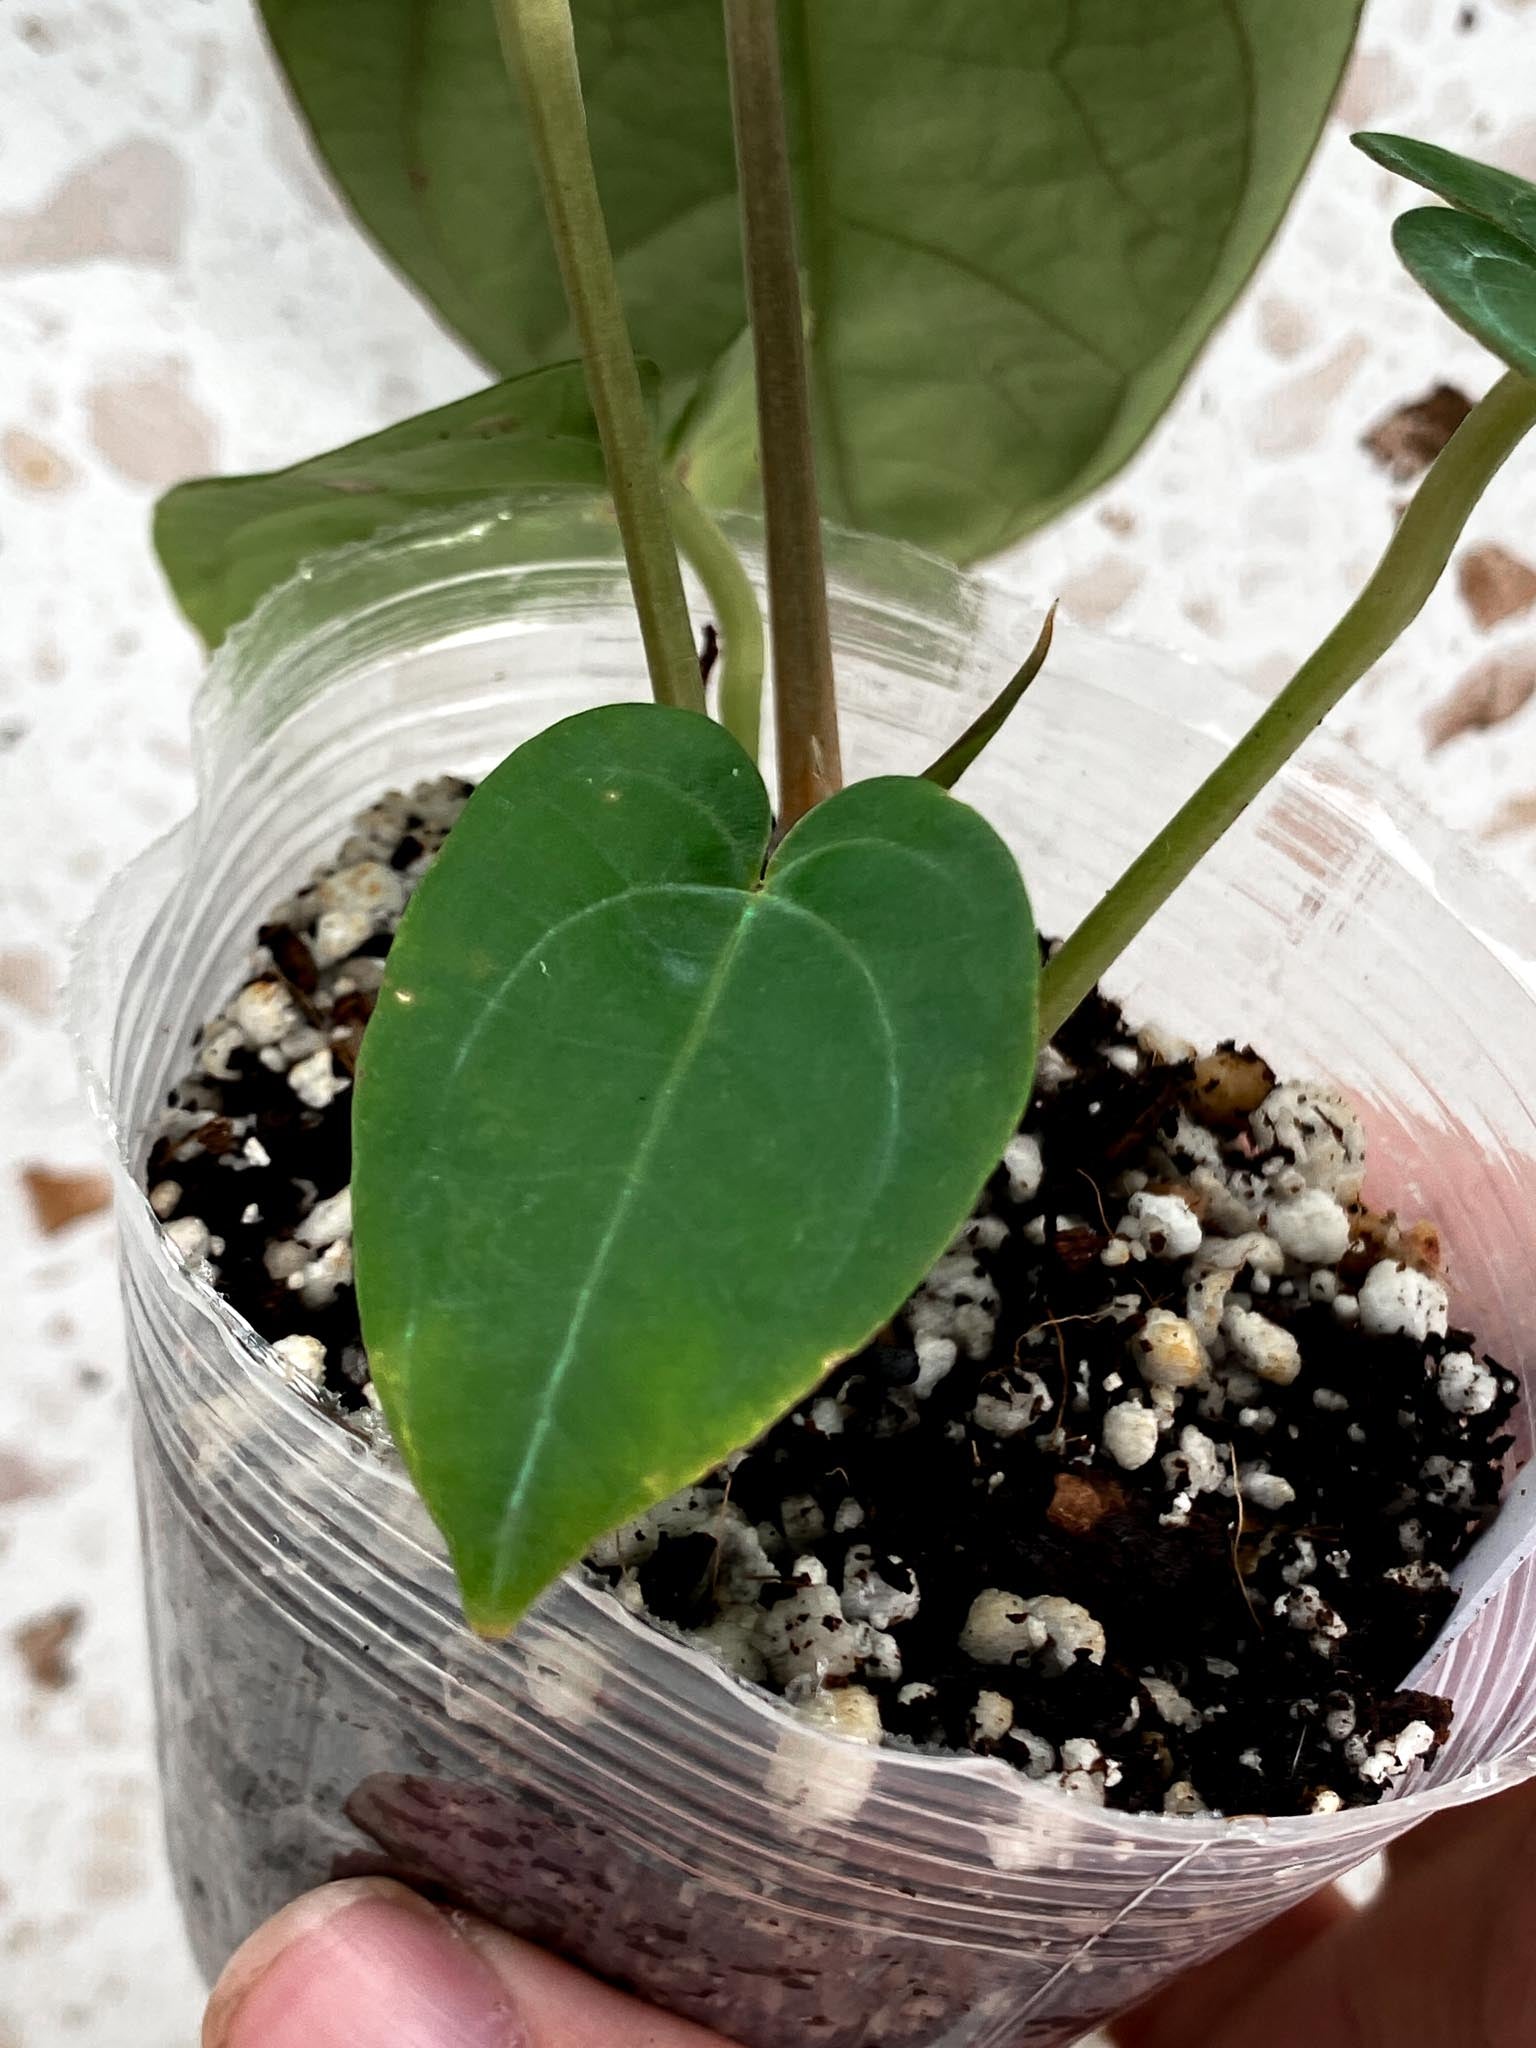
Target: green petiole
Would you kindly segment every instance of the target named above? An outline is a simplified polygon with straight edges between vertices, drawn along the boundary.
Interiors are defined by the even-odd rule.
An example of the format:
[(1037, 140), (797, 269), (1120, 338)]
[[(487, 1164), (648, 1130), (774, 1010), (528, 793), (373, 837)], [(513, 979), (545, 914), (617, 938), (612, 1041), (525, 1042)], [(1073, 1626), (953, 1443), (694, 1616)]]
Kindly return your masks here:
[(756, 592), (736, 551), (695, 497), (678, 480), (667, 480), (667, 500), (676, 544), (706, 590), (720, 637), (720, 663), (717, 702), (719, 719), (754, 761), (758, 760), (765, 647), (762, 617)]
[(842, 785), (841, 765), (796, 239), (795, 212), (785, 122), (777, 0), (723, 0), (740, 190), (747, 293), (753, 341), (766, 540), (782, 831)]
[(522, 92), (552, 235), (583, 357), (655, 696), (662, 704), (703, 711), (704, 698), (657, 454), (632, 350), (593, 168), (569, 0), (495, 0), (506, 62)]
[(1536, 422), (1536, 383), (1513, 370), (1499, 379), (1457, 430), (1423, 480), (1370, 580), (1353, 605), (1236, 747), (1098, 904), (1045, 967), (1041, 986), (1041, 1038), (1048, 1039), (1061, 1027), (1119, 955), (1345, 694), (1411, 624), (1435, 586), (1470, 513), (1504, 461)]

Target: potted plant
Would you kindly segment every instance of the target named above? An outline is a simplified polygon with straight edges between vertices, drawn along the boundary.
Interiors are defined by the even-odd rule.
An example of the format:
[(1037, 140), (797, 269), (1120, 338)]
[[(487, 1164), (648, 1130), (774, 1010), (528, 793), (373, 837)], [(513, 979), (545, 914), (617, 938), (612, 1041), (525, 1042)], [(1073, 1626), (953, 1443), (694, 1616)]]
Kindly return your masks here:
[[(1453, 1330), (1431, 1239), (1364, 1200), (1364, 1125), (1391, 1143), (1405, 1192), (1431, 1159), (1426, 1086), (1519, 1162), (1534, 1155), (1516, 1076), (1528, 1024), (1493, 949), (1355, 819), (1339, 899), (1350, 970), (1372, 970), (1366, 1013), (1330, 932), (1311, 934), (1283, 808), (1349, 814), (1293, 767), (1257, 838), (1225, 842), (1203, 896), (1170, 897), (1424, 601), (1479, 490), (1536, 417), (1536, 195), (1518, 180), (1391, 137), (1367, 146), (1453, 203), (1400, 225), (1409, 267), (1511, 366), (1433, 467), (1366, 591), (1291, 684), (1168, 820), (1210, 736), (1117, 680), (1104, 650), (1066, 647), (1061, 671), (1093, 669), (1025, 743), (1002, 723), (1046, 659), (1050, 618), (1011, 681), (915, 778), (907, 753), (996, 644), (986, 591), (917, 556), (850, 541), (824, 569), (775, 9), (735, 0), (725, 10), (756, 372), (779, 782), (776, 816), (756, 767), (756, 593), (732, 542), (660, 471), (595, 190), (568, 11), (551, 0), (506, 0), (501, 23), (534, 136), (591, 403), (553, 370), (284, 477), (172, 496), (160, 545), (195, 615), (238, 617), (207, 712), (203, 822), (170, 910), (143, 915), (181, 856), (162, 855), (102, 926), (128, 968), (107, 1088), (148, 1195), (124, 1214), (168, 1808), (188, 1912), (209, 1961), (288, 1892), (332, 1870), (386, 1866), (466, 1900), (744, 2041), (1059, 2041), (1342, 1869), (1419, 1814), (1519, 1769), (1521, 1658), (1491, 1654), (1526, 1594), (1519, 1544), (1503, 1543), (1485, 1612), (1434, 1668), (1449, 1693), (1400, 1689), (1455, 1600), (1447, 1578), (1499, 1501), (1518, 1379), (1484, 1352), (1517, 1331), (1482, 1187)], [(476, 497), (476, 458), (580, 486), (600, 445), (632, 602), (590, 494), (567, 488), (345, 550), (249, 608), (335, 505), (406, 486)], [(1120, 720), (1156, 835), (1117, 880), (1126, 786), (1043, 795), (1029, 759), (1113, 756)], [(673, 537), (697, 564), (725, 633), (720, 724), (705, 709)], [(948, 789), (969, 768), (1056, 917), (1096, 905), (1043, 962), (1014, 852)], [(1164, 904), (1155, 954), (1140, 1033), (1094, 987)], [(1431, 926), (1453, 991), (1428, 1031), (1398, 943), (1405, 916)], [(1310, 948), (1314, 995), (1252, 1003), (1255, 963), (1281, 938)], [(339, 819), (376, 791), (452, 761), (475, 772), (374, 801), (335, 853)], [(451, 1554), (475, 1634), (458, 1623), (439, 1541), (388, 1448), (378, 1409)], [(1255, 1037), (1201, 1054), (1160, 1034), (1167, 1019)], [(635, 627), (657, 704), (633, 699)], [(1432, 1758), (1431, 1788), (1373, 1806)], [(162, 1093), (201, 1025), (191, 1078)]]

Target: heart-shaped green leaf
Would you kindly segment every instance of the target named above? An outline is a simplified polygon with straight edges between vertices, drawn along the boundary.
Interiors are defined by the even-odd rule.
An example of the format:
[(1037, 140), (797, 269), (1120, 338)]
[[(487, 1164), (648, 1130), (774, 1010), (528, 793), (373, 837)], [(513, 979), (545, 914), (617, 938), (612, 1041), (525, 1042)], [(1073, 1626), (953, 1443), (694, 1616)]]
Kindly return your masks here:
[(1493, 222), (1437, 207), (1412, 210), (1393, 223), (1393, 243), (1406, 267), (1448, 315), (1515, 370), (1536, 378), (1536, 251)]
[[(515, 488), (567, 484), (604, 488), (604, 466), (580, 363), (561, 363), (528, 373), (282, 471), (191, 482), (169, 491), (156, 508), (154, 544), (182, 610), (210, 648), (306, 558), (344, 543), (359, 541), (422, 512), (478, 502)], [(655, 372), (642, 365), (649, 391), (654, 392)]]
[(575, 716), (520, 748), (478, 790), (406, 914), (363, 1048), (355, 1112), (354, 1212), (359, 1296), (373, 1375), (400, 1448), (451, 1549), (472, 1622), (489, 1633), (508, 1629), (545, 1584), (599, 1535), (749, 1441), (894, 1312), (962, 1221), (1021, 1113), (1032, 1072), (1038, 950), (1014, 859), (981, 817), (922, 779), (887, 778), (854, 785), (808, 814), (760, 873), (770, 826), (768, 799), (752, 762), (724, 730), (695, 714), (627, 704)]
[[(823, 499), (829, 517), (971, 559), (1004, 546), (1113, 473), (1139, 446), (1264, 250), (1315, 142), (1354, 32), (1359, 0), (784, 0), (780, 12), (796, 164)], [(321, 150), (363, 223), (454, 328), (504, 375), (575, 351), (528, 146), (525, 114), (503, 71), (491, 0), (261, 0), (268, 32)], [(664, 369), (663, 421), (699, 495), (716, 505), (753, 500), (750, 386), (720, 0), (576, 0), (574, 11), (592, 145), (635, 346)]]
[(1491, 222), (1536, 249), (1536, 185), (1510, 172), (1490, 166), (1429, 143), (1386, 133), (1361, 131), (1350, 139), (1375, 162), (1431, 191), (1460, 210)]

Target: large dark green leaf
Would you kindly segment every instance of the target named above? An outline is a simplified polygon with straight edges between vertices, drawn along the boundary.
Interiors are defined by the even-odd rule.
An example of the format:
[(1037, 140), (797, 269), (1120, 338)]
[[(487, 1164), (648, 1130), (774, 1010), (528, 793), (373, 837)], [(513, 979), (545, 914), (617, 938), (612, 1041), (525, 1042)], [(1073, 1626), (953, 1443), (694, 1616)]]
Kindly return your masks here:
[[(1006, 544), (1112, 473), (1143, 439), (1261, 253), (1311, 149), (1355, 29), (1355, 0), (820, 0), (785, 0), (787, 81), (795, 130), (822, 474), (828, 516), (972, 558)], [(502, 72), (490, 0), (262, 0), (270, 35), (332, 168), (366, 226), (462, 335), (506, 374), (573, 350), (519, 111)], [(716, 505), (750, 498), (755, 484), (742, 450), (747, 366), (719, 0), (575, 0), (592, 138), (637, 349), (664, 366), (663, 410), (696, 488)]]
[(1032, 1073), (1037, 953), (1028, 906), (1012, 856), (979, 816), (925, 780), (888, 778), (853, 786), (816, 809), (789, 834), (758, 882), (771, 819), (757, 770), (723, 729), (696, 715), (631, 704), (578, 715), (518, 749), (479, 789), (406, 915), (363, 1049), (355, 1114), (354, 1199), (359, 1296), (374, 1377), (403, 1455), (448, 1540), (475, 1625), (502, 1631), (593, 1538), (750, 1440), (895, 1310), (960, 1223), (1020, 1115)]
[(1489, 221), (1442, 208), (1422, 208), (1401, 216), (1393, 225), (1393, 243), (1408, 270), (1450, 317), (1516, 370), (1536, 379), (1536, 249)]
[(603, 461), (579, 363), (564, 363), (530, 373), (279, 472), (193, 481), (169, 491), (156, 508), (154, 538), (160, 561), (183, 610), (210, 648), (306, 558), (344, 543), (358, 541), (422, 512), (477, 502), (517, 487), (570, 484), (604, 487)]

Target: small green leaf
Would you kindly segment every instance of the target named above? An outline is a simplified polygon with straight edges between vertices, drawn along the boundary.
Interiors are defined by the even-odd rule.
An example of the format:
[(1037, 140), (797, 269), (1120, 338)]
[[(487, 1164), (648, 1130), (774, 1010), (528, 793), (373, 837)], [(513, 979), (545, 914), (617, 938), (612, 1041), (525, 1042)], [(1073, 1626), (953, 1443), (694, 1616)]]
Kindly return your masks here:
[(1536, 251), (1494, 223), (1436, 206), (1414, 210), (1400, 217), (1393, 225), (1394, 246), (1408, 270), (1452, 319), (1518, 372), (1536, 378)]
[(1490, 166), (1429, 143), (1387, 133), (1359, 132), (1352, 136), (1352, 142), (1376, 163), (1426, 188), (1458, 209), (1493, 223), (1536, 249), (1536, 185), (1510, 172)]
[[(156, 507), (154, 538), (161, 565), (186, 616), (210, 648), (306, 558), (344, 543), (359, 541), (422, 512), (486, 500), (518, 487), (570, 484), (604, 488), (603, 461), (579, 363), (562, 363), (528, 373), (279, 472), (194, 481), (172, 489)], [(654, 391), (654, 373), (645, 368), (649, 388)]]
[(355, 1113), (354, 1197), (359, 1298), (375, 1381), (405, 1460), (449, 1542), (472, 1622), (487, 1633), (507, 1630), (552, 1577), (599, 1535), (753, 1438), (894, 1312), (959, 1225), (1023, 1110), (1033, 1063), (1038, 951), (1015, 861), (981, 817), (924, 780), (891, 778), (856, 784), (815, 809), (789, 834), (759, 879), (771, 823), (765, 788), (747, 756), (723, 729), (691, 714), (629, 704), (578, 715), (521, 747), (480, 787), (405, 916), (363, 1050)]

